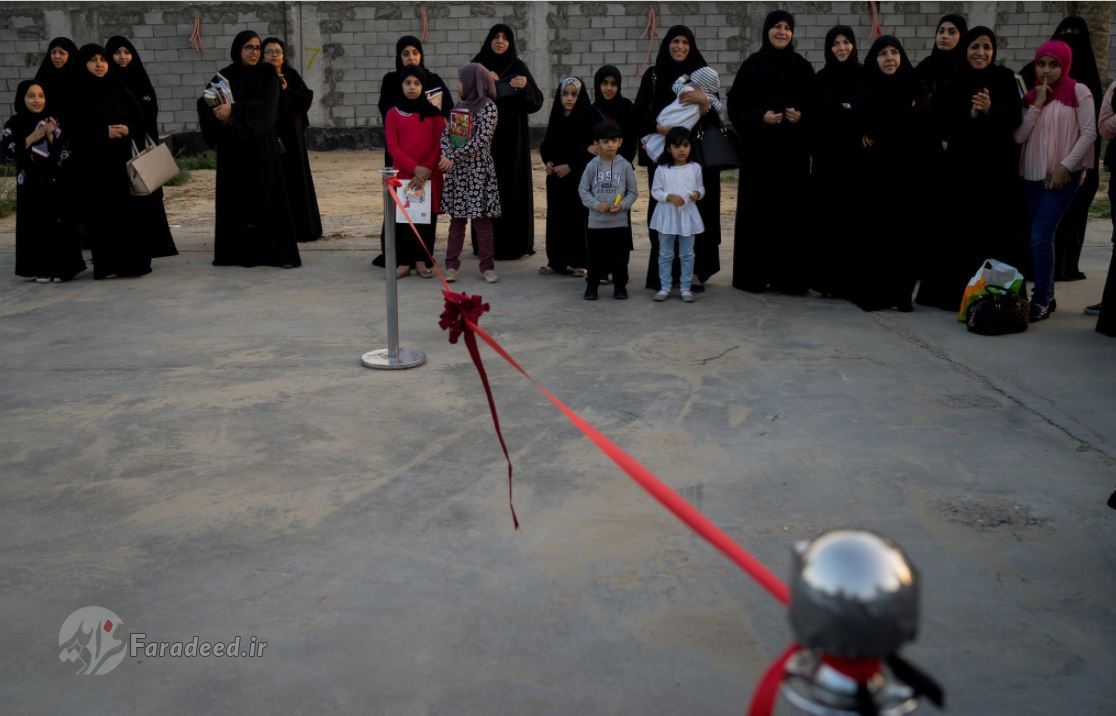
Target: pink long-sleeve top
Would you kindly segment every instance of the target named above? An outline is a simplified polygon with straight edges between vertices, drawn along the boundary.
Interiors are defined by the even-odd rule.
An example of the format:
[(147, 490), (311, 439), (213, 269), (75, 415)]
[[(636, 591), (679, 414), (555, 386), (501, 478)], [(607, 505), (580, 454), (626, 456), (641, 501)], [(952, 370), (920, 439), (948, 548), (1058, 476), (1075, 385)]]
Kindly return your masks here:
[(1097, 138), (1097, 125), (1094, 110), (1094, 99), (1089, 89), (1082, 83), (1077, 83), (1075, 88), (1078, 105), (1075, 109), (1055, 100), (1049, 100), (1040, 110), (1031, 105), (1024, 110), (1023, 121), (1014, 134), (1015, 141), (1023, 145), (1020, 158), (1019, 171), (1021, 176), (1028, 181), (1040, 181), (1053, 172), (1060, 164), (1071, 172), (1094, 167), (1093, 146)]
[(1103, 138), (1111, 140), (1116, 136), (1116, 114), (1112, 107), (1112, 103), (1116, 82), (1113, 82), (1108, 88), (1102, 101), (1098, 123), (1098, 129), (1100, 134)]

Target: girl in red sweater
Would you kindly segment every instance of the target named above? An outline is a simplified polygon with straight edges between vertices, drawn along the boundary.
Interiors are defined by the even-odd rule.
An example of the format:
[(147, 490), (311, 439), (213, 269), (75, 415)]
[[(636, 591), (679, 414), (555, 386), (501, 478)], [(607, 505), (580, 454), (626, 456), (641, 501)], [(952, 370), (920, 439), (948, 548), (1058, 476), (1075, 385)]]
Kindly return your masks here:
[[(415, 224), (427, 249), (433, 253), (436, 229), (436, 215), (439, 210), (442, 185), (442, 173), (436, 168), (441, 154), (440, 139), (445, 127), (445, 121), (436, 107), (430, 103), (424, 91), (428, 80), (425, 70), (417, 66), (406, 66), (398, 73), (402, 86), (402, 97), (386, 115), (385, 136), (388, 152), (393, 159), (393, 167), (399, 171), (397, 178), (416, 190), (421, 189), (426, 181), (430, 180), (431, 200), (430, 224)], [(399, 212), (395, 231), (396, 243), (397, 278), (407, 276), (414, 270), (423, 278), (431, 278), (433, 274), (431, 259), (418, 243), (404, 217)]]

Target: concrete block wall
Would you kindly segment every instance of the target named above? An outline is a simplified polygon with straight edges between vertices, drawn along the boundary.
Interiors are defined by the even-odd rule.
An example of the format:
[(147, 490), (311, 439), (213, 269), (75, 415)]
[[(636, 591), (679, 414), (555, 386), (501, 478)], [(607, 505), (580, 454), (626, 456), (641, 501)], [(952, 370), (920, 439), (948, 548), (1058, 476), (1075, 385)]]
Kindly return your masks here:
[[(532, 125), (545, 125), (554, 86), (562, 75), (572, 73), (589, 82), (600, 65), (615, 64), (624, 72), (625, 95), (634, 98), (641, 72), (654, 59), (660, 40), (649, 36), (649, 8), (655, 8), (655, 28), (660, 38), (671, 24), (686, 24), (694, 30), (702, 54), (720, 72), (726, 90), (742, 59), (759, 47), (763, 17), (774, 7), (783, 7), (796, 15), (795, 41), (799, 51), (820, 68), (823, 63), (823, 36), (833, 24), (848, 24), (856, 30), (862, 55), (867, 49), (870, 20), (867, 2), (653, 2), (498, 2), (383, 2), (139, 3), (115, 4), (95, 2), (0, 3), (0, 98), (9, 108), (17, 81), (33, 75), (51, 37), (68, 34), (80, 45), (120, 33), (130, 38), (140, 51), (160, 98), (162, 130), (166, 133), (197, 129), (194, 101), (212, 74), (229, 62), (230, 40), (245, 28), (287, 39), (289, 60), (298, 67), (317, 96), (310, 116), (314, 126), (348, 130), (380, 127), (377, 99), (383, 74), (394, 68), (394, 44), (399, 35), (420, 34), (422, 10), (427, 14), (426, 64), (452, 85), (458, 67), (477, 53), (490, 26), (501, 21), (515, 29), (518, 49), (547, 98), (547, 107), (532, 117)], [(1067, 9), (1064, 2), (879, 2), (879, 22), (884, 32), (898, 35), (915, 63), (930, 53), (936, 20), (946, 12), (960, 12), (974, 24), (989, 24), (1000, 37), (1000, 61), (1015, 70), (1029, 60), (1034, 48), (1048, 37)], [(201, 19), (202, 48), (199, 53), (188, 42), (195, 18)], [(1110, 55), (1116, 46), (1109, 36)]]

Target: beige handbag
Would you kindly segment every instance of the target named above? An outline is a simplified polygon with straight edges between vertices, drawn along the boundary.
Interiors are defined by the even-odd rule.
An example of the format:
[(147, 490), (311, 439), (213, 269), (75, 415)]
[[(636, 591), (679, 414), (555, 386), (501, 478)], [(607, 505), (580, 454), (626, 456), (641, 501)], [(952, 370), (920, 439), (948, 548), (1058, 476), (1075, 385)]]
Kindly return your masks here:
[(179, 170), (167, 144), (156, 144), (150, 137), (145, 135), (145, 147), (141, 152), (132, 141), (132, 159), (127, 162), (127, 171), (132, 195), (139, 196), (149, 195), (160, 188), (178, 174)]

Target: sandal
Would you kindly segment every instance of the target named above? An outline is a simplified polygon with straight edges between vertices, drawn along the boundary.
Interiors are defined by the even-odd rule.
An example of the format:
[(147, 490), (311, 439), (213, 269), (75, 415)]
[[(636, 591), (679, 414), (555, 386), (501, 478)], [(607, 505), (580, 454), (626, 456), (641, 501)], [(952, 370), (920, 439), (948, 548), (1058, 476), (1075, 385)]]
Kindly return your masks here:
[(554, 269), (548, 265), (538, 267), (538, 273), (544, 275), (548, 275), (556, 273)]
[(404, 277), (409, 276), (411, 272), (411, 268), (407, 266), (398, 266), (395, 272), (396, 278), (400, 278)]
[(417, 274), (422, 278), (427, 279), (433, 278), (434, 274), (433, 269), (423, 266), (421, 266), (416, 269)]
[(572, 275), (576, 278), (585, 278), (587, 275), (587, 270), (584, 268), (577, 268), (572, 270)]

